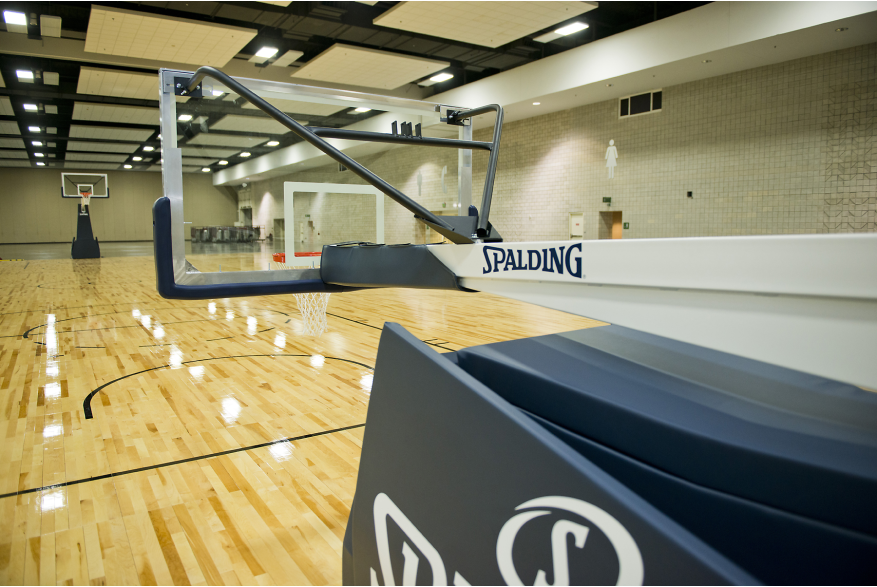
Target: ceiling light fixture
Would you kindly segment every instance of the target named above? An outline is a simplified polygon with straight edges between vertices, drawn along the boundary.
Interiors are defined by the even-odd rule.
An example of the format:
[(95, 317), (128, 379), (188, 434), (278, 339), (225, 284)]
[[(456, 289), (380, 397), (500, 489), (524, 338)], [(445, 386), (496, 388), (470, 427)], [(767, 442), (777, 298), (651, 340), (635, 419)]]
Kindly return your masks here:
[(533, 105), (536, 106), (540, 105), (542, 103), (540, 102), (533, 102)]
[(448, 80), (454, 77), (452, 73), (443, 72), (429, 78), (432, 82), (440, 83)]
[(37, 111), (38, 109), (37, 105), (33, 104), (23, 104), (23, 108), (27, 111)]
[(275, 147), (279, 145), (279, 142), (275, 140), (273, 140), (266, 143), (266, 146), (271, 147)]
[(241, 152), (239, 156), (243, 158), (250, 157), (252, 153), (248, 152)]
[(278, 53), (278, 49), (271, 47), (262, 47), (256, 54), (256, 56), (265, 59), (269, 59)]
[(4, 11), (3, 14), (6, 27), (8, 32), (17, 33), (27, 33), (27, 19), (26, 14), (12, 11)]
[(204, 167), (200, 170), (203, 172), (209, 172), (212, 170), (208, 167)]
[(150, 152), (154, 151), (154, 147), (150, 146), (144, 146), (142, 150), (146, 152)]
[(3, 12), (5, 24), (22, 25), (27, 26), (27, 20), (25, 15), (26, 14), (12, 11), (5, 11)]
[(44, 144), (40, 141), (32, 141), (32, 145), (38, 147), (44, 146), (42, 145)]
[(131, 159), (134, 161), (142, 161), (142, 157), (138, 156), (136, 156)]
[(562, 36), (566, 36), (580, 31), (589, 28), (589, 25), (581, 22), (575, 22), (570, 24), (556, 30), (554, 32)]
[(225, 92), (222, 90), (218, 90), (214, 89), (213, 91), (212, 89), (212, 95), (215, 97), (222, 96)]
[(41, 131), (40, 127), (36, 126), (28, 126), (28, 131), (33, 132), (39, 132)]
[(38, 167), (39, 166), (44, 166), (46, 165), (45, 162), (40, 161), (36, 163)]
[(19, 81), (27, 81), (32, 82), (34, 78), (33, 72), (29, 70), (16, 70), (16, 75)]
[(133, 166), (129, 164), (125, 164), (123, 167), (126, 169), (131, 169), (132, 167)]
[(35, 153), (33, 154), (37, 157), (44, 157), (44, 154), (42, 153)]
[(187, 122), (192, 120), (193, 116), (189, 114), (182, 114), (178, 117), (178, 121), (183, 122)]
[(221, 160), (217, 163), (220, 165), (228, 165), (228, 161), (226, 160)]
[(371, 111), (373, 109), (365, 107), (364, 107), (360, 107), (353, 110), (357, 113), (362, 113)]

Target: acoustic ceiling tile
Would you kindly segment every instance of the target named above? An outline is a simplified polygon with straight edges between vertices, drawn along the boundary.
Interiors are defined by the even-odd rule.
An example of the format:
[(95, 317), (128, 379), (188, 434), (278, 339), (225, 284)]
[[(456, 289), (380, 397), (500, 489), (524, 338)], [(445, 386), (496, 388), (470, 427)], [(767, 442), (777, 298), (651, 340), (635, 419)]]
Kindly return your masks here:
[(159, 126), (159, 109), (129, 106), (96, 104), (80, 102), (74, 104), (73, 119), (79, 120), (146, 125)]
[(88, 52), (146, 59), (157, 61), (223, 67), (257, 35), (257, 30), (133, 11), (103, 6), (92, 5), (84, 50)]
[[(281, 135), (291, 131), (287, 128), (275, 120), (266, 116), (265, 117), (234, 115), (226, 115), (221, 119), (210, 127), (211, 132), (217, 130), (273, 134)], [(298, 121), (304, 125), (307, 121)]]
[(8, 97), (2, 96), (0, 99), (0, 115), (7, 116), (15, 116), (12, 106), (11, 102)]
[(125, 128), (117, 128), (77, 125), (70, 125), (69, 137), (74, 138), (82, 138), (123, 141), (134, 141), (141, 142), (146, 140), (152, 136), (153, 131), (148, 130)]
[(128, 156), (126, 155), (115, 155), (96, 153), (84, 153), (68, 152), (65, 157), (67, 161), (88, 161), (111, 162), (121, 163), (127, 160)]
[(448, 67), (449, 62), (413, 57), (372, 49), (367, 49), (341, 44), (334, 45), (309, 61), (292, 75), (297, 78), (383, 89), (394, 89)]
[(199, 145), (224, 146), (246, 148), (254, 147), (266, 141), (264, 137), (251, 137), (232, 135), (227, 135), (212, 133), (200, 133), (193, 138), (188, 140), (186, 146)]
[(0, 139), (0, 147), (5, 148), (10, 148), (25, 149), (25, 143), (20, 139), (2, 138), (4, 139)]
[(597, 2), (559, 1), (543, 1), (497, 2), (483, 1), (449, 2), (444, 1), (426, 2), (415, 1), (399, 3), (373, 20), (375, 25), (495, 48), (506, 44), (597, 8)]
[(87, 67), (83, 66), (80, 71), (77, 89), (77, 93), (148, 100), (158, 100), (159, 94), (159, 81), (157, 75), (144, 74)]
[(121, 153), (131, 153), (137, 149), (139, 145), (133, 144), (109, 143), (96, 143), (77, 141), (69, 141), (67, 145), (67, 152), (74, 151), (102, 152)]
[(102, 170), (114, 170), (119, 169), (120, 165), (116, 164), (96, 163), (73, 161), (64, 161), (62, 166), (66, 169), (79, 169)]
[(4, 121), (0, 121), (0, 134), (5, 134), (20, 135), (21, 133), (18, 124), (15, 122)]
[(0, 158), (7, 159), (28, 159), (28, 152), (24, 150), (0, 150)]
[[(272, 98), (267, 98), (265, 100), (286, 114), (300, 114), (314, 116), (329, 116), (345, 109), (347, 107), (328, 104), (324, 104)], [(247, 102), (243, 107), (245, 109), (255, 109), (257, 107)]]
[(228, 158), (238, 152), (237, 150), (228, 150), (197, 147), (182, 148), (182, 153), (183, 157), (208, 157), (214, 159)]
[(215, 158), (192, 158), (182, 157), (182, 165), (195, 165), (206, 166), (215, 163), (217, 159)]
[(31, 162), (24, 160), (4, 159), (6, 160), (0, 160), (0, 167), (32, 167)]

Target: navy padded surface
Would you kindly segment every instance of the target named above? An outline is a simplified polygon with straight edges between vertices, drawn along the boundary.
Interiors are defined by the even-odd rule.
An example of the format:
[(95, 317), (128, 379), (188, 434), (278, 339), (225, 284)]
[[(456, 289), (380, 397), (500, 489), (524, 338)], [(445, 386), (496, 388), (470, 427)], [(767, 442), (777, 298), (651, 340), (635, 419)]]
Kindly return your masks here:
[(582, 455), (684, 527), (766, 584), (798, 584), (803, 585), (854, 584), (873, 585), (877, 580), (877, 538), (814, 520), (694, 484), (649, 466), (531, 414), (524, 412)]
[(460, 367), (519, 408), (644, 464), (699, 485), (784, 511), (877, 536), (877, 395), (852, 386), (616, 326), (609, 326), (562, 334), (492, 344), (461, 350), (453, 357)]

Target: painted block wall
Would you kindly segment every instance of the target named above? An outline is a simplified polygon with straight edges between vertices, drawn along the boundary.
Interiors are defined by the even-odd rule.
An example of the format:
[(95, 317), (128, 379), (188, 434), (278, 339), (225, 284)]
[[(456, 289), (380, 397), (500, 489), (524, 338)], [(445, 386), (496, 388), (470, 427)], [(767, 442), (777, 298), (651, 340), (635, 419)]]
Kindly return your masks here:
[[(71, 242), (76, 234), (78, 199), (61, 198), (61, 170), (39, 169), (1, 168), (0, 179), (5, 188), (0, 195), (0, 243), (34, 243)], [(90, 209), (93, 231), (100, 242), (123, 241), (149, 241), (153, 240), (152, 225), (152, 205), (162, 194), (162, 180), (160, 172), (108, 171), (110, 198), (93, 200)], [(237, 204), (233, 196), (215, 188), (207, 174), (183, 174), (185, 201), (184, 220), (197, 225), (232, 225), (235, 221)]]
[[(877, 43), (664, 88), (662, 111), (630, 118), (618, 117), (618, 99), (509, 123), (504, 128), (490, 220), (508, 241), (567, 240), (569, 213), (584, 212), (585, 239), (600, 238), (600, 212), (621, 211), (630, 228), (623, 231), (623, 238), (640, 238), (858, 232), (877, 229)], [(360, 160), (363, 164), (431, 210), (450, 211), (457, 197), (457, 158), (454, 150), (431, 148), (395, 148)], [(282, 181), (363, 183), (349, 172), (339, 172), (333, 165), (253, 184), (255, 225), (258, 200), (270, 227), (268, 214), (282, 214)], [(386, 240), (390, 243), (427, 241), (426, 230), (403, 209), (387, 198), (385, 205)], [(488, 154), (476, 151), (473, 158), (473, 201), (479, 208)], [(614, 179), (608, 179), (604, 152), (613, 139), (619, 156)], [(475, 140), (490, 140), (493, 128), (476, 125)], [(314, 220), (328, 227), (338, 220), (326, 214)], [(441, 169), (447, 167), (446, 195), (441, 186)], [(602, 197), (612, 197), (611, 205), (602, 204)], [(418, 196), (417, 173), (423, 177)]]

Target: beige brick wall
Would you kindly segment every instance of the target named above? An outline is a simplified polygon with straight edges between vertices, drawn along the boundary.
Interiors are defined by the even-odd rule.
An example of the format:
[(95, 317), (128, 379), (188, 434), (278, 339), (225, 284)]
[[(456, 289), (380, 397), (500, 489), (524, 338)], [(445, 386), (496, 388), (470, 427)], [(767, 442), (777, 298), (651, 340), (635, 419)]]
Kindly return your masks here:
[[(585, 239), (598, 238), (600, 211), (621, 211), (630, 228), (622, 233), (628, 238), (877, 231), (877, 43), (850, 49), (663, 88), (663, 109), (658, 113), (619, 119), (617, 99), (505, 124), (490, 219), (508, 241), (567, 239), (569, 213), (584, 212)], [(360, 161), (430, 210), (450, 210), (457, 197), (457, 156), (454, 150), (396, 148)], [(253, 185), (254, 223), (256, 202), (268, 192), (282, 205), (282, 181), (363, 183), (334, 165)], [(385, 199), (386, 242), (423, 242), (429, 235), (403, 208)], [(374, 213), (374, 209), (323, 207), (313, 217), (334, 236), (347, 216)], [(483, 151), (474, 153), (473, 201), (479, 208), (487, 156)], [(608, 179), (604, 156), (610, 139), (615, 141), (619, 156), (614, 179)], [(489, 141), (492, 128), (476, 128), (475, 139)], [(441, 188), (441, 169), (447, 167), (446, 195)], [(605, 196), (612, 197), (611, 207), (601, 203)], [(417, 173), (423, 178), (418, 196)]]

